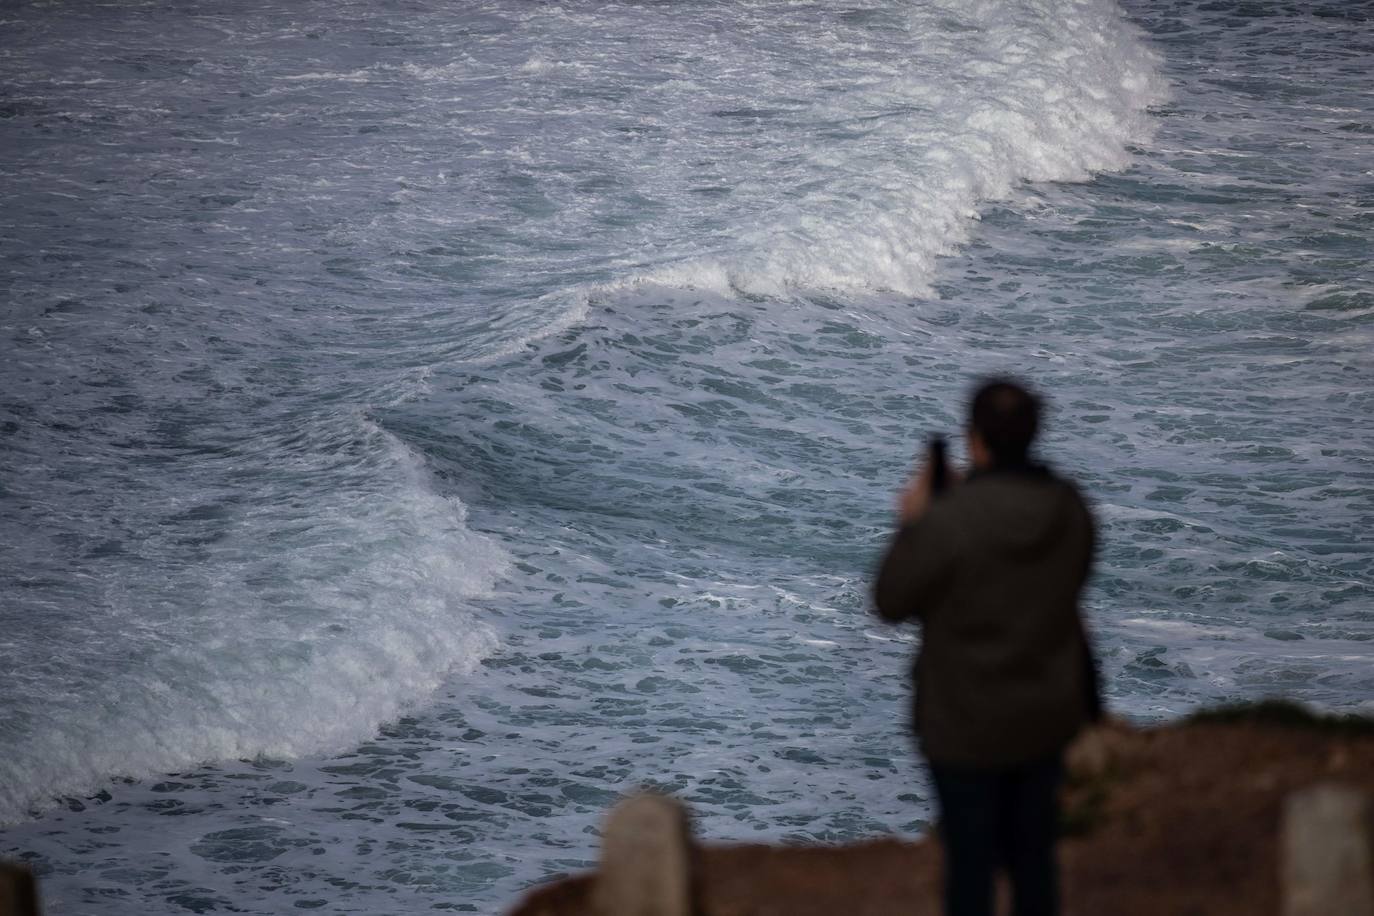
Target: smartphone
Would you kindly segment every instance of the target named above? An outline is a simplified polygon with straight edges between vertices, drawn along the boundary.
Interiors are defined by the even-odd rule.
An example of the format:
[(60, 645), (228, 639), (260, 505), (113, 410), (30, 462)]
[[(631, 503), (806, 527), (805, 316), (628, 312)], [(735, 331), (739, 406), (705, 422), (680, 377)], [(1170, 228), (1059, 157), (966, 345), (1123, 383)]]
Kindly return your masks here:
[(929, 459), (931, 467), (931, 490), (933, 494), (938, 494), (946, 488), (948, 482), (947, 461), (947, 443), (943, 436), (937, 435), (930, 438), (929, 449)]

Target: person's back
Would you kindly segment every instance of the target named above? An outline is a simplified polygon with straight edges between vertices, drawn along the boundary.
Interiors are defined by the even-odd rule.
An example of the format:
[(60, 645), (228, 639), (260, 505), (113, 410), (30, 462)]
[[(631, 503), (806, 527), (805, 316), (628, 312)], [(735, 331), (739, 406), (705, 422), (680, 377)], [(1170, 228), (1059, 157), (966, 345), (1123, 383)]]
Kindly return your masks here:
[(1012, 870), (1018, 913), (1052, 913), (1056, 908), (1052, 859), (1055, 800), (1062, 750), (1082, 725), (1099, 714), (1095, 678), (1077, 604), (1091, 565), (1094, 538), (1090, 513), (1074, 487), (1028, 459), (1028, 448), (1038, 426), (1038, 402), (1017, 385), (999, 381), (983, 387), (975, 398), (970, 434), (974, 471), (938, 498), (929, 493), (929, 471), (915, 481), (903, 497), (902, 524), (880, 568), (874, 595), (877, 612), (887, 620), (920, 619), (924, 636), (916, 665), (915, 728), (940, 794), (948, 856), (947, 899), (950, 914), (990, 913), (992, 868), (1000, 862)]
[[(980, 766), (1007, 766), (1040, 756), (1064, 744), (1089, 715), (1077, 599), (1091, 556), (1092, 529), (1088, 512), (1075, 489), (1041, 468), (1026, 467), (978, 472), (932, 505), (919, 524), (900, 531), (880, 573), (875, 595), (878, 611), (889, 619), (921, 618), (924, 636), (917, 666), (917, 725), (924, 753), (934, 761)], [(920, 580), (927, 569), (932, 572), (928, 586)]]

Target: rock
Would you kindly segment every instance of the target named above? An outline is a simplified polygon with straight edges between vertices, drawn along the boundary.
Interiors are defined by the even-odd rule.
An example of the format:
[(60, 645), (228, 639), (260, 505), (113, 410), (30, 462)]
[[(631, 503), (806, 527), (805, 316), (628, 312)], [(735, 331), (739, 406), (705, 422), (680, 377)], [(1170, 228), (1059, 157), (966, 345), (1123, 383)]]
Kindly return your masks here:
[(26, 867), (9, 863), (0, 863), (0, 916), (38, 916), (39, 912), (37, 886), (31, 871)]
[(1127, 722), (1108, 717), (1101, 723), (1084, 730), (1067, 750), (1065, 761), (1068, 773), (1073, 779), (1090, 780), (1102, 777), (1119, 762), (1124, 750), (1135, 741), (1135, 731)]
[[(1088, 772), (1106, 765), (1101, 775), (1065, 787), (1088, 801), (1093, 829), (1060, 842), (1064, 912), (1095, 916), (1199, 916), (1299, 916), (1303, 911), (1285, 904), (1280, 882), (1297, 892), (1297, 880), (1284, 878), (1284, 865), (1283, 811), (1291, 792), (1333, 782), (1355, 788), (1374, 800), (1374, 723), (1341, 718), (1230, 715), (1221, 720), (1198, 718), (1137, 731), (1109, 724), (1084, 763)], [(939, 844), (927, 838), (914, 841), (893, 839), (836, 846), (806, 844), (722, 846), (693, 841), (690, 850), (691, 901), (701, 916), (907, 916), (939, 913), (942, 860)], [(597, 876), (592, 871), (534, 887), (509, 916), (600, 916), (592, 905)], [(1323, 848), (1328, 827), (1316, 827), (1317, 839), (1301, 839), (1296, 812), (1288, 843), (1302, 849)], [(1360, 912), (1341, 901), (1314, 904), (1325, 916), (1351, 916)], [(813, 800), (816, 816), (825, 814), (826, 797)]]
[(595, 880), (592, 896), (594, 911), (601, 916), (691, 916), (690, 834), (686, 812), (677, 801), (659, 795), (640, 794), (621, 803), (610, 813), (603, 838), (600, 867)]
[(1374, 805), (1369, 794), (1354, 788), (1325, 783), (1291, 794), (1284, 805), (1281, 844), (1281, 881), (1284, 916), (1374, 916)]

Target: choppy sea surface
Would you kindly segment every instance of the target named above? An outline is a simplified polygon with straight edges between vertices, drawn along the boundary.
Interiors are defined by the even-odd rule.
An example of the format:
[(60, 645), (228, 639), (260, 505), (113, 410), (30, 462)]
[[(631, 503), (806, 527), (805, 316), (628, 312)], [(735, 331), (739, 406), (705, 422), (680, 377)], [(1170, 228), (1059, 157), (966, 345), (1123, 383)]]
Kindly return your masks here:
[(0, 27), (0, 855), (32, 863), (52, 914), (501, 912), (531, 883), (591, 864), (603, 810), (624, 791), (651, 784), (687, 800), (710, 839), (817, 842), (925, 829), (932, 795), (905, 734), (906, 666), (917, 636), (866, 617), (868, 577), (890, 530), (893, 498), (927, 432), (956, 432), (969, 384), (983, 372), (1020, 373), (1052, 399), (1044, 455), (1091, 494), (1102, 526), (1100, 564), (1086, 602), (1113, 709), (1141, 721), (1168, 719), (1204, 704), (1278, 694), (1332, 709), (1374, 710), (1374, 4), (1129, 0), (691, 0), (663, 3), (286, 0), (84, 3), (7, 3)]

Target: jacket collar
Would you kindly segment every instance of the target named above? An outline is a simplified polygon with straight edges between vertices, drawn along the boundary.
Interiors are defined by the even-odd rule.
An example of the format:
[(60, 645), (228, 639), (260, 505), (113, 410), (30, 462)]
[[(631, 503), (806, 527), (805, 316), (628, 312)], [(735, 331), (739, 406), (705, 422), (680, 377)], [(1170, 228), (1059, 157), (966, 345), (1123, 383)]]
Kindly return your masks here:
[(978, 479), (1008, 476), (1017, 476), (1039, 478), (1044, 478), (1052, 476), (1051, 470), (1047, 465), (1030, 460), (996, 465), (985, 469), (977, 469), (970, 471), (966, 477), (966, 481), (971, 482)]

